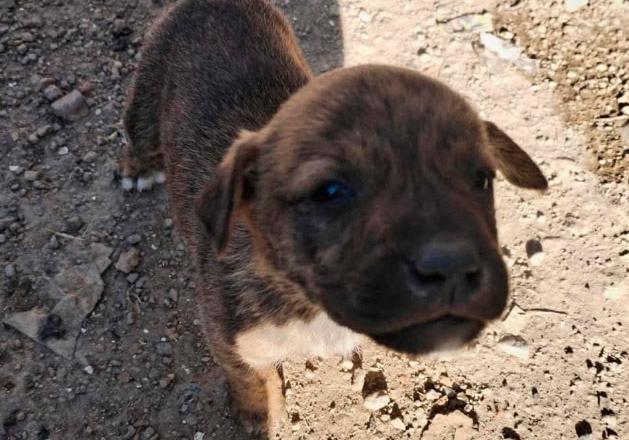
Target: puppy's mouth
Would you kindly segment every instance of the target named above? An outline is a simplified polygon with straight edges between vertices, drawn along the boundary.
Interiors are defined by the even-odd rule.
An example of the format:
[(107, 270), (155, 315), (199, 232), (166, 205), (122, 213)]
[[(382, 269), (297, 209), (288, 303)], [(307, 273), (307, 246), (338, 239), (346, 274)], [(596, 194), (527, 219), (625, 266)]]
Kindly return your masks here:
[(423, 354), (434, 351), (455, 349), (464, 345), (475, 338), (481, 332), (485, 325), (485, 321), (449, 315), (440, 317), (418, 324), (411, 325), (394, 331), (372, 334), (367, 334), (376, 342), (396, 351), (411, 354)]

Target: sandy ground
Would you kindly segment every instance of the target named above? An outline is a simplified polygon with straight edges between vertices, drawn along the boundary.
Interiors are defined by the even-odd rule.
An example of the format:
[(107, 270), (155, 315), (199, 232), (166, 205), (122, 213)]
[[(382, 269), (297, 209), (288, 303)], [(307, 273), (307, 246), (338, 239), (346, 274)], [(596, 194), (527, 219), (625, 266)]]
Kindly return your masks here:
[[(413, 360), (372, 346), (364, 346), (362, 366), (337, 359), (299, 360), (286, 364), (288, 417), (282, 439), (629, 439), (629, 192), (627, 187), (629, 154), (627, 37), (628, 1), (550, 2), (533, 1), (277, 0), (292, 20), (315, 71), (372, 61), (405, 66), (435, 75), (466, 95), (486, 118), (496, 122), (536, 158), (551, 182), (546, 195), (519, 190), (499, 180), (496, 189), (501, 242), (512, 276), (512, 300), (507, 314), (466, 351)], [(106, 1), (1, 0), (0, 13), (0, 318), (5, 324), (0, 326), (0, 439), (245, 439), (228, 412), (224, 381), (198, 329), (192, 279), (181, 240), (172, 229), (163, 188), (141, 195), (120, 193), (111, 179), (122, 140), (120, 120), (126, 87), (136, 63), (144, 29), (162, 6), (158, 0)], [(504, 39), (503, 52), (490, 45), (484, 32)], [(64, 318), (63, 325), (49, 317), (51, 312)], [(78, 89), (67, 102), (56, 100)]]

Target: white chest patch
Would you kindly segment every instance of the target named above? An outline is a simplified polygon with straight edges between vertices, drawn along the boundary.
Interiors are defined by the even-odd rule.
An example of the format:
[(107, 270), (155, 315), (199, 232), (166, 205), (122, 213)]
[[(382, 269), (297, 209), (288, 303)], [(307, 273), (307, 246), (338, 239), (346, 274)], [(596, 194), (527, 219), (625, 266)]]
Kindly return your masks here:
[(365, 337), (333, 322), (323, 311), (308, 323), (297, 319), (281, 326), (270, 324), (264, 324), (237, 335), (236, 346), (238, 353), (245, 362), (255, 369), (267, 368), (287, 359), (315, 357), (349, 356), (358, 346)]

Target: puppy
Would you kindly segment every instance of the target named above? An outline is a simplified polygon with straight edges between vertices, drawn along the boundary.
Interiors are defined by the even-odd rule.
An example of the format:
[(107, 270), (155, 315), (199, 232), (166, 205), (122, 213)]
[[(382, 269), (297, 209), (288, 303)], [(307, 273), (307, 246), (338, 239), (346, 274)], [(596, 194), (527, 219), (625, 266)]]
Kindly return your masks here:
[(369, 65), (336, 70), (314, 78), (284, 17), (265, 0), (183, 0), (167, 11), (149, 31), (124, 118), (129, 141), (120, 163), (124, 188), (147, 189), (164, 168), (171, 209), (198, 273), (198, 305), (212, 352), (227, 374), (233, 411), (250, 433), (266, 439), (283, 402), (278, 365), (291, 356), (350, 354), (364, 336), (399, 352), (415, 354), (459, 346), (476, 337), (487, 322), (501, 315), (508, 296), (508, 278), (497, 241), (492, 182), (497, 169), (516, 186), (541, 190), (548, 186), (543, 174), (527, 154), (493, 123), (482, 121), (463, 98), (438, 81), (402, 68)]

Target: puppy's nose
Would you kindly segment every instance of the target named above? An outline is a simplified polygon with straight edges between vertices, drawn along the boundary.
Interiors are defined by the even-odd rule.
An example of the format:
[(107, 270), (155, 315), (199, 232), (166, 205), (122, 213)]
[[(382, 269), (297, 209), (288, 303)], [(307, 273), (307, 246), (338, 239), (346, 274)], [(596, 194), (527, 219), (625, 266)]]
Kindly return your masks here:
[(479, 288), (481, 271), (479, 258), (477, 252), (471, 244), (464, 241), (448, 241), (446, 242), (434, 242), (426, 245), (412, 262), (412, 268), (414, 272), (414, 282), (424, 294), (432, 295), (449, 295), (449, 302), (457, 302), (473, 294)]

